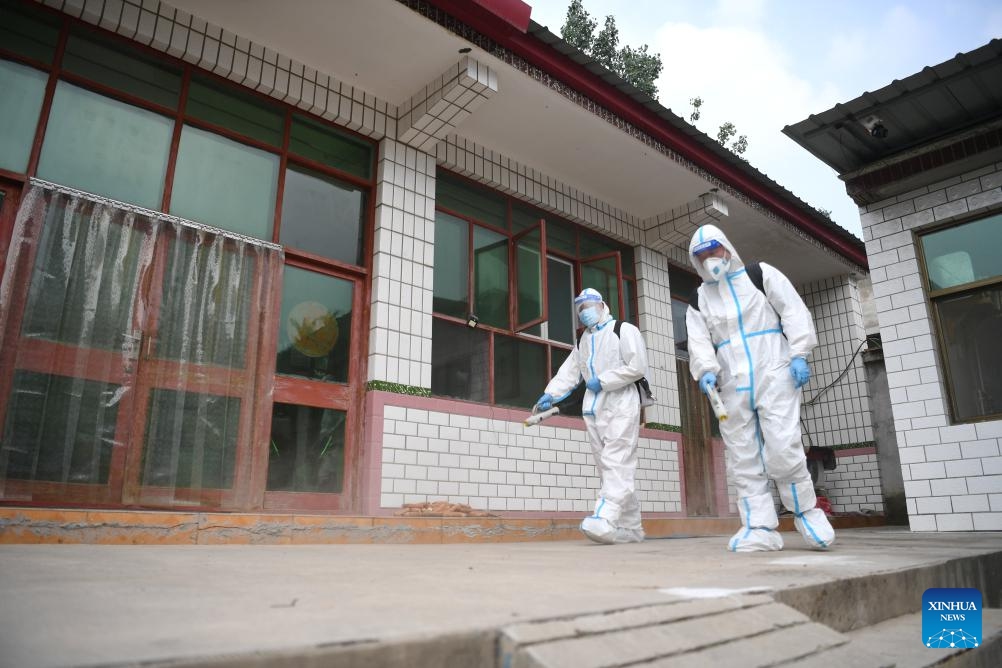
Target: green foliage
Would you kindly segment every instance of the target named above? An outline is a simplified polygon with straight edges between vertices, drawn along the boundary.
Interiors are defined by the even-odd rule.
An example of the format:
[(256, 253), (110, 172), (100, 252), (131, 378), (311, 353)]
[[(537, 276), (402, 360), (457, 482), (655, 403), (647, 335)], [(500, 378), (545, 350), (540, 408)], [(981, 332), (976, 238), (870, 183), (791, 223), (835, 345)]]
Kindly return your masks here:
[(598, 34), (594, 34), (597, 23), (583, 7), (581, 0), (572, 0), (567, 12), (566, 22), (561, 29), (561, 35), (566, 42), (579, 49), (625, 80), (657, 100), (658, 91), (655, 83), (663, 68), (660, 54), (649, 53), (647, 44), (635, 49), (629, 45), (619, 48), (619, 36), (615, 18), (610, 15), (605, 18), (604, 26)]
[(648, 429), (650, 429), (671, 432), (681, 433), (681, 428), (680, 426), (662, 423), (652, 422), (647, 422), (644, 426)]
[[(736, 126), (731, 122), (727, 121), (720, 125), (717, 134), (717, 142), (734, 153), (740, 156), (747, 150), (748, 145), (747, 135), (739, 135), (735, 140), (734, 137), (737, 133)], [(703, 100), (699, 97), (690, 98), (690, 105), (693, 107), (688, 120), (693, 124), (700, 119)]]
[(586, 53), (590, 52), (594, 38), (593, 34), (597, 24), (583, 8), (581, 0), (572, 0), (567, 12), (566, 21), (561, 30), (561, 35), (566, 42)]
[(699, 120), (701, 116), (701, 112), (700, 109), (703, 103), (702, 99), (700, 97), (690, 98), (690, 103), (693, 109), (691, 113), (689, 118), (691, 123), (693, 124)]
[(368, 391), (383, 391), (413, 396), (430, 397), (431, 393), (430, 389), (390, 382), (374, 380), (368, 382), (366, 387)]

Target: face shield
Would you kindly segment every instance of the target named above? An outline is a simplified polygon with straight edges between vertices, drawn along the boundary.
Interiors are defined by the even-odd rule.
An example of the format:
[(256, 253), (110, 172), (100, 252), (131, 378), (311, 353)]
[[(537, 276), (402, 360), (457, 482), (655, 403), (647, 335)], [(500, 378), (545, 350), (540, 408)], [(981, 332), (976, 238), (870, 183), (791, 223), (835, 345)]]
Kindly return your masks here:
[(717, 240), (711, 239), (693, 246), (692, 252), (697, 261), (699, 262), (710, 276), (716, 279), (727, 273), (730, 266), (730, 261), (731, 255), (724, 245)]

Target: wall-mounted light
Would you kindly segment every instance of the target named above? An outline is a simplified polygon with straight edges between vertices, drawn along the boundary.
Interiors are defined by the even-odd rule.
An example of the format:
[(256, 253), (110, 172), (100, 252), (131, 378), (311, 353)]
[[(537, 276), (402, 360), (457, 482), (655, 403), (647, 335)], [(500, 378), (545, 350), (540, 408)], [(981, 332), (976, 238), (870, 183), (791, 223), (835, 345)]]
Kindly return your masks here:
[(478, 316), (470, 312), (467, 319), (467, 323), (468, 327), (472, 328), (476, 328), (479, 322)]
[(872, 137), (879, 139), (885, 139), (888, 135), (888, 130), (881, 118), (874, 115), (871, 115), (859, 121)]

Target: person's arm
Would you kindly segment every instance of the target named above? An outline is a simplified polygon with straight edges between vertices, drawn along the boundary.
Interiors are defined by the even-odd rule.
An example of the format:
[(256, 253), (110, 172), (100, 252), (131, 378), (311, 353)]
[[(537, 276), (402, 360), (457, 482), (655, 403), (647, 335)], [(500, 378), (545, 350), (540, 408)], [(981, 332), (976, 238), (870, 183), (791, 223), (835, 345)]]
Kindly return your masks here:
[(598, 377), (604, 391), (613, 391), (634, 383), (647, 374), (647, 352), (642, 336), (638, 328), (627, 322), (623, 322), (620, 327), (620, 354), (624, 364), (615, 368), (604, 371)]
[(565, 398), (582, 381), (579, 364), (579, 358), (577, 345), (571, 351), (570, 355), (565, 359), (555, 375), (546, 386), (545, 393), (553, 397), (554, 403), (558, 402)]
[(719, 375), (721, 368), (718, 361), (706, 320), (701, 311), (689, 305), (686, 311), (687, 342), (689, 355), (689, 368), (693, 379), (699, 381), (705, 373), (709, 372), (715, 375)]
[(817, 344), (817, 338), (812, 315), (793, 285), (781, 271), (763, 262), (761, 266), (763, 274), (763, 287), (767, 299), (780, 316), (782, 330), (789, 343), (791, 359), (798, 357), (806, 359)]

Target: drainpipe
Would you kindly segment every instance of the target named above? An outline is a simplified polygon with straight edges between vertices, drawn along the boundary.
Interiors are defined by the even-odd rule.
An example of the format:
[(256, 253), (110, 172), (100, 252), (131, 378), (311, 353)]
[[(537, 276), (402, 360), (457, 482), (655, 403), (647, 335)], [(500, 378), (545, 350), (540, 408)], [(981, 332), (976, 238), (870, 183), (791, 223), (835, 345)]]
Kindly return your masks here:
[(870, 396), (871, 415), (886, 520), (889, 525), (908, 525), (908, 519), (899, 453), (897, 444), (882, 347), (867, 348), (862, 354)]

